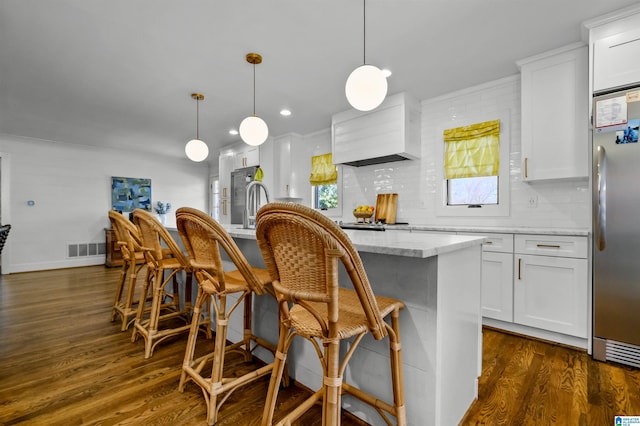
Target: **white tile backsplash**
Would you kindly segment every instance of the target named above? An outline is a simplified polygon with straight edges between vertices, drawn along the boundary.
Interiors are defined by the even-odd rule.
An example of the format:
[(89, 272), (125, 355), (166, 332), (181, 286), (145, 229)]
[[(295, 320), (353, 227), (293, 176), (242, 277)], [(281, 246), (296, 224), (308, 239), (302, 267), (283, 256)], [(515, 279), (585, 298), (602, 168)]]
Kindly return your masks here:
[[(590, 195), (588, 181), (556, 181), (529, 183), (522, 182), (520, 177), (521, 152), (520, 77), (516, 75), (422, 102), (422, 153), (420, 159), (360, 167), (343, 166), (343, 184), (344, 220), (352, 220), (348, 213), (359, 204), (375, 205), (377, 193), (395, 192), (399, 194), (397, 220), (413, 224), (448, 225), (507, 226), (552, 228), (590, 228)], [(437, 175), (437, 161), (442, 161), (434, 156), (436, 144), (443, 143), (439, 129), (449, 127), (459, 121), (493, 114), (506, 109), (510, 112), (511, 145), (509, 158), (511, 202), (510, 215), (505, 217), (444, 217), (435, 215), (436, 193), (441, 177)], [(537, 207), (529, 207), (529, 197), (537, 195)]]

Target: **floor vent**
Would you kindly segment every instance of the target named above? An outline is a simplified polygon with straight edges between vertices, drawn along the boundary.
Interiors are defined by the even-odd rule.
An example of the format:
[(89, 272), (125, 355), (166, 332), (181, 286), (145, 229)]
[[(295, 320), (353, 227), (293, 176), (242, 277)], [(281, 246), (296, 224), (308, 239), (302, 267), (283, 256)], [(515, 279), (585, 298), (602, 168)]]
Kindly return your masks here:
[(105, 255), (106, 251), (105, 243), (79, 243), (75, 244), (69, 244), (68, 246), (67, 257), (70, 258), (83, 257), (98, 256)]
[(612, 361), (638, 368), (640, 368), (640, 347), (630, 344), (607, 340), (606, 345), (606, 359)]

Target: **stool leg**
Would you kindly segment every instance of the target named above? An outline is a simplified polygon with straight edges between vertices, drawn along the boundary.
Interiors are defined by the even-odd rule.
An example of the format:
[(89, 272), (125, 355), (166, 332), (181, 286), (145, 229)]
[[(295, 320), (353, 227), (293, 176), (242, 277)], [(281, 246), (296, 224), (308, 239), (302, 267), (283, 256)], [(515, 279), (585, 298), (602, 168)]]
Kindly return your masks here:
[(263, 413), (261, 426), (271, 426), (273, 421), (273, 416), (274, 412), (281, 380), (286, 363), (287, 351), (286, 341), (289, 331), (287, 327), (280, 323), (279, 330), (279, 337), (276, 351), (274, 359), (274, 363)]
[(243, 336), (244, 342), (244, 359), (247, 363), (252, 360), (251, 351), (252, 329), (252, 309), (253, 293), (249, 292), (244, 298), (244, 332)]
[(120, 270), (119, 280), (116, 289), (116, 293), (113, 307), (112, 311), (111, 322), (114, 322), (117, 314), (117, 306), (119, 306), (121, 301), (124, 284), (126, 279), (127, 269), (128, 266), (126, 260), (122, 266)]
[(186, 370), (192, 366), (199, 327), (200, 317), (203, 305), (208, 298), (199, 287), (192, 318), (191, 326), (185, 351), (185, 355), (183, 363), (183, 367), (179, 384), (179, 392), (183, 392), (187, 378), (187, 374)]
[(133, 262), (128, 262), (129, 264), (127, 275), (128, 275), (127, 286), (127, 293), (125, 301), (123, 308), (123, 321), (121, 331), (125, 331), (128, 327), (129, 321), (128, 319), (133, 305), (134, 294), (137, 281), (137, 266), (134, 260)]
[(145, 359), (151, 358), (152, 353), (154, 337), (157, 333), (164, 289), (163, 274), (160, 270), (155, 272), (153, 286), (153, 294), (152, 303), (147, 331), (147, 335), (145, 341)]
[[(137, 340), (138, 330), (138, 326), (142, 326), (143, 317), (145, 309), (147, 297), (149, 292), (153, 287), (153, 282), (155, 275), (154, 270), (150, 267), (148, 267), (140, 297), (140, 300), (132, 333), (131, 341), (134, 342)], [(153, 291), (151, 291), (152, 295), (152, 301), (153, 299)]]
[(219, 295), (219, 309), (216, 318), (216, 327), (214, 353), (211, 377), (211, 386), (209, 400), (208, 413), (207, 417), (209, 425), (213, 425), (217, 420), (217, 402), (219, 390), (222, 386), (226, 341), (228, 322), (228, 318), (226, 312), (226, 295)]
[(340, 426), (341, 422), (341, 417), (340, 413), (341, 407), (341, 387), (342, 379), (339, 375), (340, 361), (340, 342), (337, 340), (327, 344), (325, 350), (325, 356), (327, 363), (323, 386), (325, 390), (323, 401), (323, 419), (322, 424), (329, 426)]
[(397, 426), (406, 426), (406, 412), (404, 394), (404, 390), (402, 365), (401, 345), (399, 319), (399, 310), (394, 310), (391, 314), (391, 320), (393, 333), (389, 333), (390, 356), (394, 403), (396, 411)]

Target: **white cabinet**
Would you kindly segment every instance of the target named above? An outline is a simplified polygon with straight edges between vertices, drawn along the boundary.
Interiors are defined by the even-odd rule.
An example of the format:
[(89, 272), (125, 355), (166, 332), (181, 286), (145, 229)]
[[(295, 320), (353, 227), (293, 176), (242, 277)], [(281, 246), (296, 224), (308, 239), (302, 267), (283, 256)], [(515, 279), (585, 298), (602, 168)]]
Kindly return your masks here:
[(274, 139), (274, 165), (275, 169), (273, 198), (300, 196), (296, 194), (296, 187), (294, 179), (292, 166), (293, 156), (292, 152), (294, 144), (302, 137), (295, 134), (287, 134)]
[(240, 143), (233, 146), (234, 164), (234, 169), (245, 168), (243, 167), (260, 166), (260, 155), (259, 146), (250, 146), (243, 143)]
[(588, 177), (588, 156), (589, 144), (588, 51), (587, 47), (579, 43), (517, 62), (521, 70), (522, 134), (522, 180), (527, 181)]
[(235, 152), (235, 169), (254, 166), (260, 166), (260, 154), (258, 146), (250, 146), (243, 144), (245, 146), (239, 146)]
[(219, 221), (224, 224), (229, 224), (231, 220), (230, 211), (231, 183), (231, 173), (235, 168), (235, 152), (231, 149), (221, 150), (219, 157)]
[(524, 325), (587, 339), (588, 299), (588, 265), (587, 256), (588, 246), (586, 237), (523, 235), (515, 235), (514, 278), (513, 302), (514, 306), (514, 322)]
[(481, 294), (482, 316), (508, 322), (513, 322), (513, 244), (514, 238), (513, 234), (500, 234), (488, 233), (484, 234), (474, 233), (464, 233), (464, 235), (484, 235), (488, 239), (483, 243), (482, 264)]
[(593, 92), (616, 88), (640, 82), (640, 32), (640, 8), (633, 13), (629, 13), (603, 25), (592, 28), (591, 38), (593, 45)]

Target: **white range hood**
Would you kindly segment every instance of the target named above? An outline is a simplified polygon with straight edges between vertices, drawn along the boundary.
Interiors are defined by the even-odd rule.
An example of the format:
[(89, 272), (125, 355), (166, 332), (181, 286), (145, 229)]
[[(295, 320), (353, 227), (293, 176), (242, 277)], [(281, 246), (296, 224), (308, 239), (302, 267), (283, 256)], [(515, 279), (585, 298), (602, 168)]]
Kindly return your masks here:
[(400, 93), (388, 97), (378, 108), (370, 112), (363, 112), (353, 109), (332, 115), (332, 151), (334, 164), (344, 164), (354, 166), (362, 166), (411, 159), (417, 159), (420, 155), (420, 125), (421, 117), (420, 104), (417, 100), (406, 93)]

